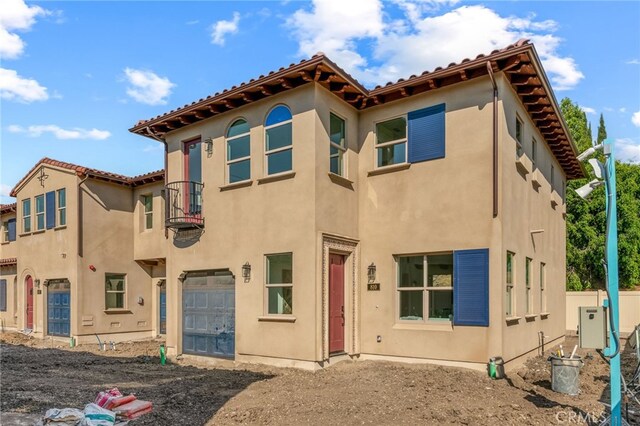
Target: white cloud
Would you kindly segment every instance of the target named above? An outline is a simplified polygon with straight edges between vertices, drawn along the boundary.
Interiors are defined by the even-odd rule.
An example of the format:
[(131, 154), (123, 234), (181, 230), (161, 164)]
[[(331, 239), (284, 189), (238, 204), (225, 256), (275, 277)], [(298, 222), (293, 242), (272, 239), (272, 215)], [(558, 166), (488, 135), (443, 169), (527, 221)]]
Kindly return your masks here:
[[(433, 9), (435, 2), (410, 0), (396, 0), (395, 4), (405, 12), (405, 19), (391, 20), (383, 9), (384, 4), (379, 1), (362, 1), (338, 2), (327, 0), (314, 0), (310, 11), (303, 9), (297, 11), (286, 21), (299, 45), (299, 55), (308, 57), (321, 50), (361, 81), (368, 85), (379, 84), (416, 74), (468, 58), (474, 58), (481, 53), (487, 54), (495, 49), (503, 48), (521, 38), (529, 38), (534, 44), (555, 90), (566, 90), (575, 87), (584, 77), (574, 60), (559, 53), (561, 39), (553, 33), (559, 25), (553, 20), (536, 21), (533, 14), (524, 17), (512, 16), (501, 16), (493, 10), (481, 5), (463, 6), (440, 15), (426, 16), (426, 12)], [(357, 50), (364, 45), (373, 51), (371, 63)]]
[(41, 86), (36, 80), (27, 78), (21, 76), (14, 70), (0, 68), (0, 98), (8, 100), (13, 100), (24, 103), (30, 103), (36, 101), (43, 101), (49, 98), (46, 87)]
[(167, 103), (167, 97), (171, 94), (172, 88), (176, 86), (168, 78), (159, 76), (153, 72), (149, 71), (126, 68), (124, 71), (128, 82), (131, 86), (127, 88), (126, 93), (132, 98), (138, 102), (150, 105), (163, 105)]
[(36, 17), (52, 13), (38, 6), (27, 6), (23, 0), (3, 0), (0, 10), (0, 56), (3, 59), (14, 59), (20, 56), (24, 51), (25, 43), (15, 31), (28, 31), (35, 23)]
[(628, 64), (639, 65), (640, 65), (640, 60), (638, 59), (634, 59), (630, 60), (624, 63)]
[(594, 115), (596, 114), (596, 110), (593, 108), (585, 106), (580, 106), (581, 110), (587, 114), (591, 114)]
[(186, 25), (195, 25), (199, 23), (201, 21), (197, 20), (190, 20), (192, 21), (188, 21), (187, 20)]
[(0, 183), (0, 196), (7, 197), (9, 197), (12, 188), (8, 185), (3, 183)]
[(637, 127), (640, 127), (640, 111), (636, 111), (638, 112), (633, 113), (631, 120), (633, 124)]
[(621, 107), (620, 109), (619, 107), (619, 111), (620, 113), (624, 113), (626, 112), (626, 108), (625, 107)]
[(12, 133), (23, 133), (31, 137), (38, 137), (45, 133), (51, 133), (56, 139), (65, 140), (75, 140), (80, 139), (84, 140), (88, 139), (97, 140), (103, 140), (108, 138), (111, 136), (111, 132), (105, 130), (76, 128), (64, 129), (56, 125), (31, 125), (26, 128), (16, 125), (11, 125), (6, 129)]
[(225, 36), (228, 34), (234, 34), (238, 32), (238, 26), (240, 19), (240, 14), (237, 12), (233, 12), (233, 19), (230, 21), (225, 20), (221, 20), (212, 25), (212, 43), (217, 45), (224, 46), (225, 40)]
[(630, 138), (615, 139), (616, 158), (626, 162), (635, 163), (640, 164), (640, 144), (635, 142)]
[(309, 57), (319, 52), (323, 52), (343, 67), (352, 72), (360, 69), (366, 65), (366, 59), (356, 52), (356, 41), (365, 38), (377, 38), (382, 36), (384, 28), (382, 8), (382, 3), (377, 0), (358, 0), (337, 2), (315, 0), (311, 11), (297, 10), (287, 21), (299, 43), (299, 55)]

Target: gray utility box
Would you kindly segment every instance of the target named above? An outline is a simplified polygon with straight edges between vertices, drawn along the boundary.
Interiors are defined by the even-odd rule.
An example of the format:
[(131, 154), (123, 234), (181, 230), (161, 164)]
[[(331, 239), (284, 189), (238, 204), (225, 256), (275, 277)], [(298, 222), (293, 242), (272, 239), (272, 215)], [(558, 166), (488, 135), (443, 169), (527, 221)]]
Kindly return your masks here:
[(605, 307), (579, 307), (579, 344), (580, 348), (595, 349), (603, 349), (607, 347), (607, 320)]

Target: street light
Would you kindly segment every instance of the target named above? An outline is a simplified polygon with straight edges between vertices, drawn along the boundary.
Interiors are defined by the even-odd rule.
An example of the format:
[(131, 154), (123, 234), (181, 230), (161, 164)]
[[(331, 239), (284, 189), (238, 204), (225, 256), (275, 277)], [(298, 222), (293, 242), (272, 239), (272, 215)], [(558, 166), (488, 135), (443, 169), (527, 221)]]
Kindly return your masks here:
[(614, 145), (610, 139), (606, 139), (602, 144), (590, 148), (578, 156), (579, 161), (583, 161), (598, 150), (603, 149), (606, 160), (604, 165), (595, 159), (588, 160), (597, 178), (576, 190), (580, 197), (587, 198), (596, 187), (604, 185), (606, 197), (606, 241), (605, 260), (607, 300), (602, 305), (609, 310), (609, 346), (604, 349), (604, 356), (609, 358), (610, 372), (610, 385), (611, 411), (610, 415), (601, 425), (608, 424), (612, 426), (620, 426), (626, 424), (621, 414), (621, 380), (619, 326), (619, 296), (618, 263), (617, 213), (616, 196), (616, 179)]

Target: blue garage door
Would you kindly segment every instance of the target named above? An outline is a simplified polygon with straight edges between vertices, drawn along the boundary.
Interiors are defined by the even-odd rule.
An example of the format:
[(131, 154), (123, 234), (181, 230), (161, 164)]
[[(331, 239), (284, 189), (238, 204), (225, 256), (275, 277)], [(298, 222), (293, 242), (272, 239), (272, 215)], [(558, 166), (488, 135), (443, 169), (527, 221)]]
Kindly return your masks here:
[(47, 313), (48, 311), (47, 331), (48, 335), (59, 336), (70, 336), (70, 284), (68, 280), (48, 280), (48, 294)]
[(190, 354), (233, 358), (235, 353), (235, 279), (228, 270), (188, 273), (183, 285), (183, 353)]

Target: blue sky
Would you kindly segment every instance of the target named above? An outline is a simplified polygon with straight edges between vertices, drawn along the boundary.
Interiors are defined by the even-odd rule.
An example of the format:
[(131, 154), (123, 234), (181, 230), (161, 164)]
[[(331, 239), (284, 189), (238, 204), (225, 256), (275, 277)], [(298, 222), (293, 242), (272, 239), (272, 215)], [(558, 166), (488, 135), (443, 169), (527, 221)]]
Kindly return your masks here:
[(584, 108), (595, 132), (600, 112), (604, 114), (609, 136), (616, 139), (620, 157), (628, 161), (640, 162), (640, 2), (513, 1), (483, 2), (436, 0), (274, 2), (139, 2), (43, 1), (3, 0), (0, 12), (0, 85), (1, 107), (0, 138), (0, 191), (2, 203), (13, 201), (7, 195), (12, 186), (43, 156), (128, 175), (140, 174), (163, 167), (161, 144), (127, 132), (139, 119), (147, 119), (322, 51), (369, 87), (501, 48), (525, 36), (534, 42), (559, 100), (567, 95)]

